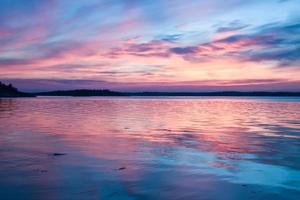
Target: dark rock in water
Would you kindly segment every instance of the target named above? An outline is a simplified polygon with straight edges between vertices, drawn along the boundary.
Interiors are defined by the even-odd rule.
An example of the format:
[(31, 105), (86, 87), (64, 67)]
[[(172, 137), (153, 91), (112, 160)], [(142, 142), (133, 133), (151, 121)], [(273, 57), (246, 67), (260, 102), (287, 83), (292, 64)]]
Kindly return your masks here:
[(51, 155), (56, 156), (62, 156), (67, 154), (64, 153), (54, 153)]

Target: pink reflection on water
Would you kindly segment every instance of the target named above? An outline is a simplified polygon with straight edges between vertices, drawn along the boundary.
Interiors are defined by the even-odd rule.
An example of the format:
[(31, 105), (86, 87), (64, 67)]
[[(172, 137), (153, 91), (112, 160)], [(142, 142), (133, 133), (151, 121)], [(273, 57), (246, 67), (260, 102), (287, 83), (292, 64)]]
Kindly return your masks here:
[(265, 136), (280, 137), (299, 137), (289, 131), (281, 131), (275, 127), (297, 131), (300, 123), (286, 123), (286, 119), (300, 119), (300, 113), (299, 102), (276, 102), (268, 101), (216, 99), (200, 100), (180, 100), (176, 99), (171, 101), (160, 99), (42, 99), (33, 100), (1, 100), (1, 119), (3, 127), (8, 133), (15, 130), (42, 133), (55, 136), (64, 141), (76, 142), (76, 148), (88, 148), (99, 143), (103, 144), (100, 150), (109, 152), (113, 143), (118, 143), (117, 147), (121, 152), (136, 150), (135, 141), (143, 142), (164, 143), (168, 145), (180, 145), (209, 150), (215, 152), (231, 152), (247, 153), (263, 151), (263, 141), (258, 138)]
[[(155, 185), (155, 176), (164, 177), (160, 187), (169, 187), (173, 190), (177, 187), (187, 191), (195, 191), (195, 186), (181, 182), (173, 185), (170, 171), (174, 171), (184, 180), (198, 183), (197, 176), (209, 175), (209, 183), (217, 182), (222, 185), (224, 180), (231, 184), (250, 181), (249, 175), (259, 172), (255, 176), (271, 173), (266, 179), (258, 179), (251, 184), (268, 184), (273, 186), (282, 185), (286, 188), (296, 188), (288, 183), (296, 180), (299, 175), (298, 151), (299, 147), (300, 113), (299, 101), (256, 99), (144, 99), (119, 98), (39, 98), (35, 99), (10, 99), (0, 100), (0, 131), (1, 135), (0, 148), (2, 171), (27, 171), (30, 181), (35, 176), (39, 177), (34, 183), (41, 183), (44, 188), (52, 188), (61, 195), (55, 188), (65, 185), (65, 181), (75, 180), (76, 184), (70, 186), (69, 191), (80, 190), (84, 184), (93, 185), (93, 180), (104, 188), (108, 187), (127, 195), (140, 192), (147, 192), (146, 188), (150, 187), (154, 193), (159, 190)], [(25, 181), (19, 178), (11, 178), (11, 183)], [(56, 152), (67, 153), (62, 156), (52, 156)], [(127, 186), (114, 185), (116, 180)], [(289, 177), (284, 176), (285, 172), (294, 175)], [(99, 192), (106, 195), (105, 190)], [(83, 188), (84, 192), (91, 189)], [(80, 181), (83, 175), (87, 177)], [(288, 172), (284, 168), (291, 168)], [(253, 168), (242, 167), (247, 165)]]

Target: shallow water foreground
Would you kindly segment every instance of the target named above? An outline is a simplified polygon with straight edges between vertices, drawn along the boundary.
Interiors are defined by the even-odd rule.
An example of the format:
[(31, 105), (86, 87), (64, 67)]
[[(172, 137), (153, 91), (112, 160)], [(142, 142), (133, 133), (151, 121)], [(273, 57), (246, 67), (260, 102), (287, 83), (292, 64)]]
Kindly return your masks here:
[(122, 200), (146, 199), (188, 200), (199, 199), (207, 200), (288, 199), (300, 199), (300, 99), (294, 98), (164, 98), (74, 98), (66, 97), (56, 98), (44, 97), (42, 98), (14, 99), (0, 99), (0, 199), (37, 199), (115, 199)]

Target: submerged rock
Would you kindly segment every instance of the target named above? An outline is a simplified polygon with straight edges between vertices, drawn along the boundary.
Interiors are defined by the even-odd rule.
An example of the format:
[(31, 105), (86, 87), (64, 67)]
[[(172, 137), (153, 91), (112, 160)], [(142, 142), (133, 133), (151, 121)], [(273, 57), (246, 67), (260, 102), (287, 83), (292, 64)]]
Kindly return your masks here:
[(56, 156), (62, 156), (67, 154), (65, 153), (54, 153), (51, 155)]

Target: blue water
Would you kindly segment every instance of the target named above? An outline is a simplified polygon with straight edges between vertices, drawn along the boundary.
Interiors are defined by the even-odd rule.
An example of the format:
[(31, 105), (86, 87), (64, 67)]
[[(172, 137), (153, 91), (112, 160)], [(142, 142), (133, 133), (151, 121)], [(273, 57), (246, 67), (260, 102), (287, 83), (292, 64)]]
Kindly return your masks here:
[(0, 199), (173, 199), (239, 199), (300, 199), (300, 98), (235, 98), (209, 97), (201, 98), (177, 97), (104, 98), (40, 97), (23, 99), (0, 99)]

